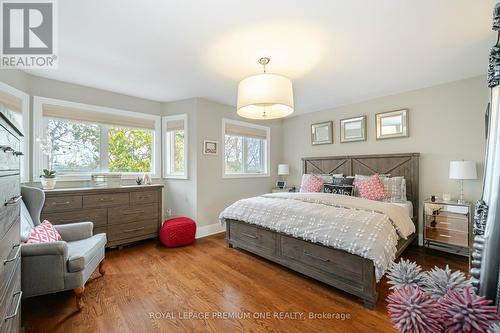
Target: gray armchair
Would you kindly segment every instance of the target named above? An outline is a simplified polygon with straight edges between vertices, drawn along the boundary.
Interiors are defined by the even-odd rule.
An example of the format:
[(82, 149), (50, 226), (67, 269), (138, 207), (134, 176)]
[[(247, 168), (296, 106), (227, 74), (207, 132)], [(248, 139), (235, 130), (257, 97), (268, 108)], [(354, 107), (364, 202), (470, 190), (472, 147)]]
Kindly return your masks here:
[[(83, 307), (83, 295), (85, 288), (85, 283), (98, 266), (101, 275), (105, 274), (104, 262), (106, 238), (105, 233), (93, 235), (93, 222), (82, 222), (73, 224), (53, 225), (64, 241), (33, 244), (22, 244), (21, 250), (22, 262), (22, 272), (21, 276), (22, 282), (23, 297), (28, 297), (58, 292), (68, 290), (74, 290), (76, 297), (76, 303), (79, 310)], [(23, 200), (21, 216), (21, 228), (31, 228), (41, 223), (40, 214), (45, 201), (45, 195), (43, 191), (37, 188), (23, 186), (21, 189)]]

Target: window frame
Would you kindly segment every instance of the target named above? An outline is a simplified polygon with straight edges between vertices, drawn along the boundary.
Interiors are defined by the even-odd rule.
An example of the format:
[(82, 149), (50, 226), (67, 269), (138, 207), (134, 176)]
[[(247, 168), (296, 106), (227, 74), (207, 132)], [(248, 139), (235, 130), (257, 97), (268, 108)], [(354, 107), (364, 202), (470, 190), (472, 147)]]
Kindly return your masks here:
[[(259, 125), (252, 123), (235, 120), (224, 118), (222, 118), (222, 159), (222, 178), (228, 179), (235, 178), (255, 178), (270, 177), (270, 158), (271, 142), (270, 127), (266, 126)], [(245, 172), (246, 168), (245, 161), (243, 161), (243, 173), (226, 173), (226, 164), (225, 155), (226, 147), (225, 142), (226, 128), (226, 124), (232, 124), (244, 127), (254, 128), (259, 129), (265, 131), (266, 137), (264, 146), (265, 152), (263, 153), (264, 163), (263, 161), (264, 169), (264, 173), (251, 173)], [(242, 144), (243, 154), (243, 159), (246, 160), (246, 153), (245, 148), (246, 144), (243, 140)]]
[[(148, 173), (154, 178), (161, 178), (161, 116), (99, 106), (73, 102), (37, 96), (33, 96), (33, 131), (34, 135), (33, 144), (33, 181), (39, 181), (39, 175), (42, 169), (47, 167), (48, 162), (46, 157), (42, 152), (36, 138), (45, 138), (46, 120), (43, 116), (43, 107), (45, 104), (54, 106), (85, 110), (124, 117), (148, 119), (154, 121), (153, 137), (152, 162), (152, 172)], [(82, 173), (57, 174), (58, 181), (71, 181), (90, 180), (92, 172), (86, 172)], [(139, 175), (145, 174), (142, 172), (121, 172), (123, 179), (134, 179)], [(114, 126), (111, 124), (99, 124), (105, 126)], [(101, 140), (103, 134), (101, 132)]]
[(22, 105), (21, 109), (22, 113), (23, 126), (22, 130), (24, 137), (21, 137), (20, 139), (22, 150), (24, 154), (21, 158), (22, 162), (22, 167), (20, 175), (21, 182), (29, 182), (30, 178), (30, 161), (31, 157), (30, 150), (30, 132), (31, 134), (30, 125), (30, 96), (26, 93), (7, 84), (0, 81), (0, 91), (6, 94), (14, 96), (22, 101)]
[[(189, 151), (189, 129), (188, 114), (177, 114), (179, 115), (162, 116), (162, 122), (163, 152), (163, 178), (168, 179), (189, 179), (189, 165), (188, 161)], [(184, 174), (173, 174), (169, 173), (169, 166), (173, 157), (172, 152), (172, 147), (168, 147), (167, 123), (173, 121), (183, 120), (184, 124)]]

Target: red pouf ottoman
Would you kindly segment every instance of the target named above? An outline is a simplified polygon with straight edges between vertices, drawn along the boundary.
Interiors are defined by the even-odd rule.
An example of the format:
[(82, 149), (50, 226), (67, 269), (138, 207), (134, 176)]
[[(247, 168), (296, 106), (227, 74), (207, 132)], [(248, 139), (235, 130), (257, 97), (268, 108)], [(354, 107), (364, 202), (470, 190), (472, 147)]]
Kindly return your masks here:
[(196, 228), (196, 223), (192, 219), (185, 217), (178, 217), (165, 221), (160, 230), (160, 236), (159, 236), (161, 243), (167, 247), (176, 247), (188, 245), (194, 242), (195, 238)]

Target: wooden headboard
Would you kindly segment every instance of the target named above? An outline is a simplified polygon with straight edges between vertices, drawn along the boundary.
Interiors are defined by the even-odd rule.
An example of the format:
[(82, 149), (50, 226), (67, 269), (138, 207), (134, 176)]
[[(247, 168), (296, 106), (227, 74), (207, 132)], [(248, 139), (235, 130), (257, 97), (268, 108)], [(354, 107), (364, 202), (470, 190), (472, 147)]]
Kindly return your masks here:
[(382, 174), (389, 174), (392, 176), (402, 176), (406, 179), (407, 198), (413, 205), (414, 220), (417, 225), (418, 218), (419, 198), (418, 199), (419, 187), (419, 153), (408, 153), (406, 154), (385, 154), (369, 155), (347, 156), (313, 157), (302, 158), (303, 164), (303, 173), (326, 174), (342, 174), (345, 176), (354, 176), (355, 174), (370, 175), (377, 173)]

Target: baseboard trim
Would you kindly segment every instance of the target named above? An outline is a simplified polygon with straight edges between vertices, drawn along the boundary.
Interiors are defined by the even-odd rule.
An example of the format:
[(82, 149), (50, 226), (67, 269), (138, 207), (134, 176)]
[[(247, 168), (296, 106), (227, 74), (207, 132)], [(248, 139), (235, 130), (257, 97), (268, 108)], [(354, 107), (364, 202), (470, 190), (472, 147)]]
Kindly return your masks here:
[(197, 227), (197, 229), (195, 237), (197, 239), (205, 237), (223, 232), (225, 232), (225, 228), (219, 223), (214, 223), (216, 224), (213, 224)]

